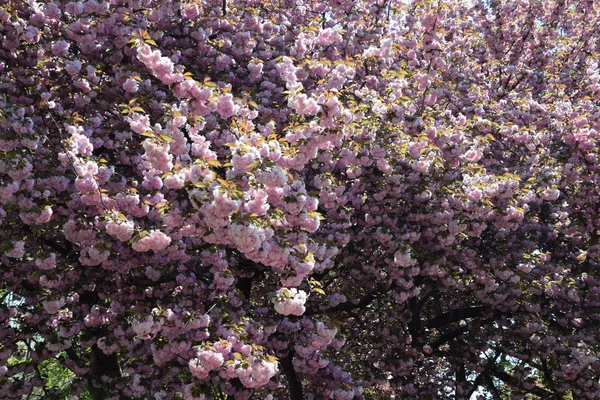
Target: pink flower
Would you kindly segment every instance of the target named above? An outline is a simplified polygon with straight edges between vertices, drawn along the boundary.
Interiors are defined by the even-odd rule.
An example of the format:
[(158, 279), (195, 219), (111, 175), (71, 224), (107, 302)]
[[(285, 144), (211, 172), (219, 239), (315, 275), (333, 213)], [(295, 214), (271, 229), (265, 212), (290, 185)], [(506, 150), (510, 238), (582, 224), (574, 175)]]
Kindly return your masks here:
[(408, 267), (412, 266), (416, 264), (416, 260), (413, 259), (411, 253), (410, 249), (407, 251), (397, 251), (394, 255), (394, 264), (401, 267)]
[(180, 174), (173, 174), (175, 175), (170, 175), (164, 178), (163, 182), (165, 187), (169, 189), (179, 189), (183, 187), (185, 182), (185, 181), (184, 177)]
[(260, 216), (265, 215), (268, 210), (270, 206), (268, 202), (268, 193), (263, 190), (259, 190), (254, 193), (253, 199), (247, 202), (244, 207), (250, 213), (255, 213)]
[(152, 73), (156, 77), (163, 83), (169, 85), (173, 83), (183, 81), (183, 77), (180, 73), (175, 73), (175, 67), (173, 62), (170, 58), (162, 56), (160, 50), (152, 50), (150, 46), (146, 44), (143, 44), (137, 48), (137, 57)]
[(191, 359), (188, 364), (190, 371), (195, 378), (200, 379), (205, 379), (208, 375), (210, 371), (217, 369), (224, 363), (224, 359), (223, 355), (219, 352), (208, 350), (199, 350), (196, 358)]
[(110, 257), (110, 252), (107, 250), (102, 250), (98, 248), (94, 247), (88, 247), (80, 252), (79, 260), (83, 266), (94, 266), (99, 265), (106, 261)]
[(321, 109), (316, 100), (312, 98), (309, 98), (306, 94), (302, 93), (293, 97), (288, 100), (288, 106), (292, 108), (300, 115), (316, 115)]
[(44, 259), (39, 258), (35, 260), (35, 265), (42, 270), (50, 270), (54, 269), (56, 265), (56, 261), (55, 254), (51, 252), (50, 256)]
[(476, 202), (477, 201), (481, 200), (483, 196), (481, 190), (475, 187), (470, 187), (467, 191), (466, 195), (468, 200)]
[(160, 270), (158, 270), (154, 268), (151, 266), (147, 266), (144, 271), (146, 276), (152, 280), (154, 281), (158, 281), (158, 279), (160, 279), (161, 274)]
[(283, 187), (288, 180), (288, 177), (285, 172), (282, 168), (278, 166), (274, 166), (265, 170), (261, 170), (257, 175), (257, 180), (261, 183), (268, 187), (273, 187), (278, 188)]
[(98, 185), (94, 178), (92, 177), (88, 177), (84, 178), (76, 178), (74, 188), (80, 193), (87, 193), (96, 191), (98, 189)]
[(379, 159), (378, 161), (377, 159), (377, 166), (383, 173), (388, 174), (392, 173), (393, 169), (391, 165), (389, 164), (388, 160), (383, 159)]
[(425, 173), (428, 171), (431, 164), (431, 161), (427, 160), (420, 160), (415, 163), (412, 166), (414, 170), (421, 173)]
[(540, 198), (541, 196), (542, 200), (553, 201), (557, 199), (560, 195), (560, 190), (556, 189), (546, 188), (545, 190), (540, 193)]
[(83, 13), (84, 7), (83, 3), (77, 2), (70, 2), (65, 5), (65, 12), (66, 12), (72, 15), (77, 15)]
[(21, 39), (27, 42), (32, 43), (36, 43), (38, 42), (40, 37), (39, 33), (39, 29), (35, 27), (29, 26), (25, 32), (21, 37)]
[(13, 248), (9, 251), (5, 252), (5, 256), (7, 257), (14, 258), (21, 258), (25, 255), (24, 246), (25, 245), (24, 241), (16, 241), (18, 242), (13, 242)]
[(334, 307), (338, 305), (347, 301), (347, 299), (345, 295), (339, 293), (335, 293), (331, 295), (329, 295), (328, 300), (330, 304), (331, 307)]
[(259, 248), (263, 242), (272, 236), (272, 232), (267, 232), (263, 229), (254, 225), (245, 226), (237, 224), (230, 224), (229, 233), (234, 243), (240, 252), (244, 253), (248, 253)]
[(257, 388), (266, 385), (273, 376), (278, 372), (277, 363), (264, 360), (252, 362), (248, 369), (240, 368), (237, 369), (238, 377), (244, 386), (248, 388)]
[(157, 333), (159, 326), (154, 322), (154, 318), (151, 316), (147, 316), (144, 320), (136, 319), (132, 320), (132, 329), (139, 339), (145, 340), (150, 339), (152, 334)]
[(146, 252), (151, 250), (155, 252), (159, 252), (167, 248), (171, 242), (171, 238), (164, 233), (153, 229), (150, 233), (144, 236), (140, 239), (135, 242), (132, 247), (134, 251), (142, 252)]
[(77, 60), (72, 60), (74, 61), (66, 61), (65, 64), (65, 69), (69, 75), (75, 75), (81, 71), (82, 65), (81, 61)]
[(106, 230), (108, 234), (114, 237), (123, 242), (127, 241), (131, 238), (133, 234), (134, 224), (132, 221), (122, 221), (118, 220), (116, 221), (109, 221), (106, 225)]
[(43, 300), (42, 304), (46, 312), (50, 314), (55, 314), (61, 308), (62, 308), (65, 303), (65, 299), (61, 299), (57, 300)]
[(476, 162), (480, 160), (482, 156), (482, 152), (476, 149), (472, 149), (468, 151), (463, 156), (466, 161), (472, 162)]
[(68, 56), (68, 50), (70, 46), (71, 45), (67, 42), (63, 40), (58, 41), (52, 45), (52, 51), (55, 56), (60, 57), (64, 57)]
[(39, 225), (49, 222), (53, 214), (53, 211), (51, 207), (47, 207), (39, 214), (38, 215), (35, 221), (36, 224)]
[(353, 390), (344, 390), (339, 388), (334, 391), (333, 396), (332, 398), (336, 400), (350, 400), (354, 399), (355, 393)]
[(282, 62), (278, 64), (276, 68), (280, 75), (282, 80), (286, 83), (288, 87), (294, 85), (297, 81), (297, 75), (296, 77), (297, 68), (293, 64), (292, 58), (287, 57), (283, 57)]
[(137, 48), (137, 56), (140, 61), (146, 65), (149, 69), (153, 70), (160, 61), (162, 56), (159, 50), (153, 50), (149, 45), (143, 44)]
[(131, 93), (135, 93), (138, 89), (138, 84), (135, 79), (131, 78), (128, 78), (124, 83), (122, 87), (123, 87), (124, 90)]
[(173, 92), (176, 97), (181, 99), (184, 98), (189, 98), (191, 95), (190, 90), (191, 90), (196, 87), (195, 83), (191, 80), (185, 80), (182, 82), (178, 83), (173, 86)]
[(32, 165), (28, 163), (27, 164), (19, 168), (9, 169), (8, 174), (13, 180), (18, 181), (19, 181), (27, 179), (30, 175), (33, 169), (33, 165)]
[(328, 46), (336, 42), (338, 42), (342, 40), (342, 36), (336, 31), (331, 28), (328, 28), (321, 31), (318, 36), (316, 42), (317, 45)]
[(146, 157), (151, 164), (154, 169), (163, 173), (170, 171), (174, 167), (172, 162), (173, 156), (169, 153), (170, 147), (170, 143), (164, 143), (160, 146), (152, 140), (147, 139), (143, 142), (143, 146), (145, 150)]
[(253, 77), (259, 77), (262, 73), (263, 67), (263, 63), (258, 63), (250, 62), (247, 67)]
[(250, 169), (251, 164), (255, 161), (255, 154), (250, 152), (245, 154), (234, 154), (231, 160), (231, 163), (234, 171), (238, 173), (247, 173)]
[(215, 207), (214, 214), (219, 218), (225, 218), (230, 216), (234, 211), (238, 210), (241, 204), (241, 200), (234, 200), (229, 197), (227, 193), (215, 188), (212, 193), (214, 201), (211, 204)]
[(83, 134), (78, 130), (74, 128), (75, 129), (67, 129), (71, 134), (70, 142), (70, 146), (73, 152), (87, 157), (91, 156), (94, 148), (88, 137)]
[(149, 117), (147, 115), (135, 114), (127, 119), (127, 120), (132, 130), (133, 131), (139, 134), (141, 134), (147, 131), (151, 130), (150, 121)]
[(183, 8), (182, 12), (182, 16), (186, 19), (192, 19), (198, 16), (199, 15), (199, 11), (198, 6), (195, 4)]
[(45, 16), (53, 20), (58, 20), (62, 16), (62, 12), (59, 7), (56, 3), (46, 3), (48, 4), (44, 4), (43, 9)]
[(295, 288), (281, 288), (275, 293), (277, 294), (274, 307), (275, 311), (283, 315), (294, 315), (298, 316), (303, 315), (306, 309), (304, 305), (308, 296), (303, 290), (299, 290)]
[(217, 111), (219, 115), (222, 119), (226, 119), (236, 114), (235, 106), (232, 94), (227, 94), (219, 98), (217, 105)]
[(215, 67), (220, 70), (224, 69), (229, 65), (231, 64), (232, 60), (230, 56), (226, 55), (219, 55), (215, 61)]
[(228, 288), (234, 283), (235, 279), (232, 275), (229, 275), (219, 272), (214, 275), (214, 280), (213, 282), (218, 289), (223, 290), (227, 289)]

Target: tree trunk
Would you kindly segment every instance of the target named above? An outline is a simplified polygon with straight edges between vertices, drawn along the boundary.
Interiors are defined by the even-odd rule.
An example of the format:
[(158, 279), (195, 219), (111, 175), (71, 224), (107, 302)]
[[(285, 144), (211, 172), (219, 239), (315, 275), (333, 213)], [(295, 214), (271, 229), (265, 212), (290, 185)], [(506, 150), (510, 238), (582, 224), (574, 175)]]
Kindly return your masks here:
[[(109, 355), (104, 354), (98, 347), (96, 344), (92, 348), (92, 353), (93, 357), (90, 366), (90, 371), (88, 377), (88, 386), (90, 394), (92, 400), (103, 400), (107, 398), (109, 394), (105, 383), (101, 381), (102, 376), (107, 376), (115, 380), (121, 377), (121, 372), (116, 353), (113, 353)], [(121, 400), (127, 397), (120, 396)]]
[(293, 353), (290, 352), (290, 354), (280, 360), (281, 365), (288, 381), (290, 396), (290, 400), (304, 400), (302, 385), (297, 375), (292, 362), (293, 357)]

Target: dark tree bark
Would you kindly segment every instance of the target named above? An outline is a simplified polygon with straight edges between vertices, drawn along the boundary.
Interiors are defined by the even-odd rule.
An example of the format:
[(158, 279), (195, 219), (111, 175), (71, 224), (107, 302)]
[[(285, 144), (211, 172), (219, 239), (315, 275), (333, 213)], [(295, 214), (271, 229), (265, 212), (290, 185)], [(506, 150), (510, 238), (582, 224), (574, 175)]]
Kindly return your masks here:
[(280, 364), (282, 367), (285, 375), (287, 379), (290, 393), (290, 400), (304, 400), (302, 385), (297, 375), (292, 362), (293, 357), (293, 353), (290, 352), (290, 354), (284, 358), (280, 359)]
[(252, 277), (245, 277), (243, 278), (241, 277), (237, 279), (237, 283), (236, 286), (241, 292), (245, 297), (246, 299), (250, 299), (252, 287), (252, 283), (253, 279)]
[[(102, 376), (107, 376), (111, 378), (121, 378), (121, 372), (116, 353), (106, 355), (99, 349), (97, 345), (92, 346), (92, 360), (90, 366), (90, 372), (88, 376), (88, 387), (92, 400), (103, 400), (107, 398), (108, 394), (106, 388), (101, 379)], [(127, 397), (121, 396), (120, 398), (123, 400)]]

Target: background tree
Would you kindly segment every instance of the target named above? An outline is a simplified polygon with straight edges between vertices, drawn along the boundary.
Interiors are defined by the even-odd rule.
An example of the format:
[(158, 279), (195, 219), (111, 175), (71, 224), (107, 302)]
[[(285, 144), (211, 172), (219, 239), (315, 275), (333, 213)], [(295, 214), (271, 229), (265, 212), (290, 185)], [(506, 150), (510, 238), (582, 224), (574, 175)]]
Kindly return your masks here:
[(79, 398), (292, 399), (468, 399), (473, 397), (563, 399), (600, 398), (597, 354), (600, 337), (598, 128), (600, 92), (598, 6), (594, 1), (236, 1), (88, 0), (83, 2), (0, 0), (0, 296), (0, 396), (4, 398)]

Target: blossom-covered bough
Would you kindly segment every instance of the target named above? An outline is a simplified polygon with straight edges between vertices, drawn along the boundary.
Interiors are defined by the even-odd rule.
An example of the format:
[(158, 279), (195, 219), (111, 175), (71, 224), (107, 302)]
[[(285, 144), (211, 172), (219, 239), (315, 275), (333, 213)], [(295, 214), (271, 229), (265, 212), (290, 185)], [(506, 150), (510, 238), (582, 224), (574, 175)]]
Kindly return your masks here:
[(600, 399), (600, 273), (598, 139), (600, 127), (599, 8), (595, 1), (311, 0), (256, 1), (252, 0), (0, 0), (0, 398), (177, 399), (460, 399), (479, 398)]

